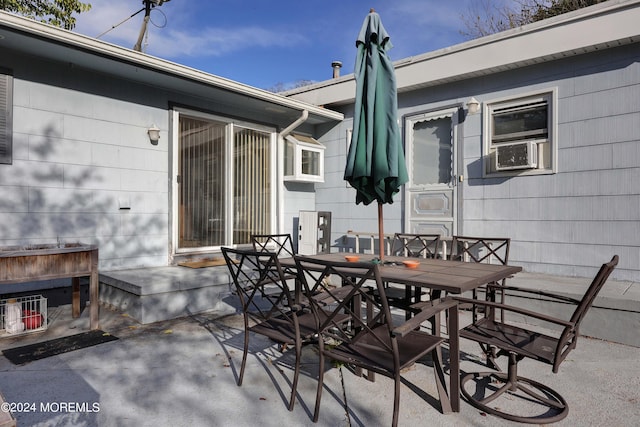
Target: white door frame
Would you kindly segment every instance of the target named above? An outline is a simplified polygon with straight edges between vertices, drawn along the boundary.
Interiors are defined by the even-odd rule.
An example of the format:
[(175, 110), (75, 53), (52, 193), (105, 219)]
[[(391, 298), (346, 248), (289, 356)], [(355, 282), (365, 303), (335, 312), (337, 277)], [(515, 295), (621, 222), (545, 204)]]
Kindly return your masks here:
[[(445, 108), (406, 116), (404, 120), (405, 134), (405, 149), (409, 179), (405, 185), (404, 204), (404, 230), (408, 233), (439, 234), (444, 237), (456, 234), (458, 226), (457, 221), (458, 202), (457, 179), (457, 155), (456, 144), (460, 110), (459, 106)], [(445, 172), (451, 172), (447, 182), (424, 183), (414, 183), (415, 170), (426, 165), (420, 163), (414, 152), (414, 124), (438, 120), (444, 119), (450, 122), (450, 136), (451, 152), (450, 165), (446, 165)]]

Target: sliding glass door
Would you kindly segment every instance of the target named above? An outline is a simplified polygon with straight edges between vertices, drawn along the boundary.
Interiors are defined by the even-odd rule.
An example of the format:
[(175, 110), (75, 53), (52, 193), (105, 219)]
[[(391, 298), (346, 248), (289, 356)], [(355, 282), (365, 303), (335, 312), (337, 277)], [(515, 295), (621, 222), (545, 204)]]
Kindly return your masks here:
[(225, 245), (240, 245), (250, 243), (250, 235), (270, 233), (273, 226), (274, 210), (274, 173), (275, 169), (274, 142), (274, 132), (260, 127), (226, 120), (222, 118), (177, 111), (177, 148), (174, 152), (175, 163), (175, 205), (177, 221), (174, 220), (176, 252), (190, 252), (208, 250)]

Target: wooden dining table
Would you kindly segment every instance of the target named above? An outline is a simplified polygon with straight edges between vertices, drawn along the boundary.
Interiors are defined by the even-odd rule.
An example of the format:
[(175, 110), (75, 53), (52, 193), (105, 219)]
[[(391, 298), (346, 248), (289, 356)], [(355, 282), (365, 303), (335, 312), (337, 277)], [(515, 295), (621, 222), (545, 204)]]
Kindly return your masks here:
[[(438, 259), (410, 258), (394, 256), (385, 256), (381, 262), (375, 255), (359, 255), (358, 262), (374, 262), (379, 264), (379, 270), (383, 281), (404, 285), (409, 287), (426, 288), (431, 289), (431, 299), (438, 299), (443, 293), (458, 294), (470, 291), (487, 284), (500, 281), (522, 271), (522, 267), (516, 266), (476, 263)], [(450, 363), (450, 383), (451, 391), (456, 393), (458, 399), (453, 400), (451, 409), (455, 412), (459, 412), (459, 357), (452, 357)], [(449, 317), (449, 338), (450, 352), (459, 356), (459, 344), (457, 308), (454, 315)], [(348, 253), (329, 253), (307, 256), (314, 259), (337, 262), (345, 262)], [(284, 268), (295, 268), (295, 260), (291, 258), (283, 258), (279, 261)], [(402, 261), (419, 261), (418, 265), (413, 268), (406, 267)], [(435, 334), (439, 333), (439, 322), (434, 325)]]
[[(359, 262), (376, 262), (380, 264), (380, 271), (383, 281), (421, 288), (427, 288), (440, 293), (445, 292), (453, 294), (459, 294), (473, 290), (488, 283), (496, 282), (509, 277), (521, 271), (522, 267), (517, 266), (476, 263), (438, 259), (410, 258), (395, 256), (385, 256), (381, 262), (373, 255), (360, 255)], [(339, 262), (345, 262), (346, 253), (330, 253), (308, 256), (315, 259)], [(282, 258), (280, 261), (283, 267), (295, 267), (295, 262), (293, 258)], [(408, 260), (420, 262), (415, 268), (409, 268), (404, 266), (403, 262)]]

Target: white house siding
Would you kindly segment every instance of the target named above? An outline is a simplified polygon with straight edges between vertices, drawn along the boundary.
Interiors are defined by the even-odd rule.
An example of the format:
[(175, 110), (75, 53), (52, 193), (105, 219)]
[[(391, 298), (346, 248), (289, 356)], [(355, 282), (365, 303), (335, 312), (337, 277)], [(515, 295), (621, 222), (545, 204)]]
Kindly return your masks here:
[[(464, 181), (459, 188), (458, 234), (477, 236), (503, 236), (512, 238), (510, 262), (524, 267), (526, 271), (571, 276), (588, 277), (594, 275), (597, 268), (614, 254), (620, 254), (620, 264), (614, 273), (616, 279), (640, 282), (640, 48), (633, 44), (484, 76), (410, 91), (399, 94), (399, 115), (401, 119), (407, 115), (465, 103), (472, 95), (482, 102), (505, 97), (515, 97), (534, 91), (556, 88), (558, 96), (557, 173), (548, 175), (483, 178), (482, 173), (482, 114), (468, 115), (457, 128), (458, 174), (464, 175)], [(327, 147), (326, 155), (327, 169), (324, 184), (316, 186), (316, 209), (333, 211), (333, 247), (340, 247), (346, 230), (377, 231), (376, 208), (356, 206), (354, 191), (346, 187), (342, 177), (345, 161), (345, 136), (352, 123), (352, 106), (334, 107), (345, 113), (345, 121), (320, 138)], [(403, 215), (401, 197), (396, 196), (397, 203), (385, 207), (385, 232), (401, 231)]]
[[(239, 118), (240, 110), (230, 110), (215, 100), (166, 90), (92, 72), (60, 63), (46, 61), (9, 51), (0, 52), (1, 66), (11, 70), (14, 76), (13, 165), (0, 164), (0, 246), (63, 242), (81, 242), (99, 245), (100, 269), (105, 270), (168, 265), (171, 256), (170, 237), (171, 212), (170, 201), (170, 107), (172, 103)], [(287, 232), (291, 232), (299, 210), (314, 210), (313, 185), (285, 190), (280, 199), (284, 204), (284, 224)], [(161, 129), (161, 138), (157, 146), (150, 143), (146, 130), (154, 123)], [(267, 122), (253, 115), (251, 119)]]
[[(348, 143), (346, 133), (352, 129), (352, 107), (345, 111), (335, 108), (345, 114), (345, 121), (332, 128), (320, 128), (319, 140), (327, 147), (325, 153), (325, 182), (316, 184), (316, 211), (330, 211), (332, 215), (332, 225), (331, 242), (332, 250), (352, 250), (354, 246), (353, 238), (349, 239), (346, 232), (350, 231), (378, 233), (378, 216), (377, 205), (373, 203), (367, 206), (355, 204), (356, 192), (343, 179)], [(385, 233), (401, 232), (402, 213), (402, 197), (400, 193), (395, 196), (393, 204), (383, 205), (383, 212)], [(362, 241), (363, 246), (368, 250), (369, 241)]]
[[(3, 197), (0, 206), (0, 245), (15, 245), (59, 242), (78, 242), (98, 244), (100, 248), (100, 268), (106, 269), (145, 265), (166, 265), (168, 241), (168, 201), (167, 180), (168, 172), (166, 132), (163, 132), (163, 143), (152, 146), (145, 132), (151, 123), (167, 123), (166, 109), (161, 108), (161, 99), (141, 87), (56, 63), (46, 62), (11, 54), (3, 57), (3, 65), (14, 72), (13, 165), (0, 165), (0, 191)], [(121, 203), (131, 210), (121, 210)]]
[(556, 174), (502, 178), (483, 178), (480, 162), (481, 144), (481, 114), (468, 116), (464, 126), (464, 166), (466, 178), (463, 188), (460, 234), (484, 236), (505, 236), (513, 238), (509, 261), (524, 266), (527, 271), (572, 276), (592, 276), (600, 264), (619, 253), (621, 262), (614, 274), (618, 280), (640, 281), (640, 148), (640, 56), (637, 44), (601, 52), (519, 69), (464, 83), (469, 94), (482, 101), (509, 96), (515, 96), (535, 90), (558, 87), (558, 169)]

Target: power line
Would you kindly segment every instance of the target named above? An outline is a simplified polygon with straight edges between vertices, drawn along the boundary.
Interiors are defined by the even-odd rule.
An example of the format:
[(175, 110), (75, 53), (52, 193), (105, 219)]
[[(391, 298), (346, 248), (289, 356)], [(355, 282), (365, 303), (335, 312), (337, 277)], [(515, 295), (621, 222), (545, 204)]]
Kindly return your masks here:
[(141, 12), (145, 10), (145, 8), (142, 8), (128, 17), (129, 18), (125, 18), (124, 20), (117, 24), (112, 26), (111, 28), (96, 36), (96, 38), (99, 38), (116, 28), (135, 16)]

